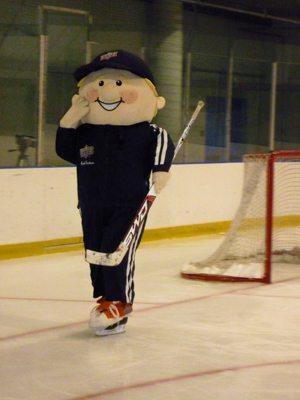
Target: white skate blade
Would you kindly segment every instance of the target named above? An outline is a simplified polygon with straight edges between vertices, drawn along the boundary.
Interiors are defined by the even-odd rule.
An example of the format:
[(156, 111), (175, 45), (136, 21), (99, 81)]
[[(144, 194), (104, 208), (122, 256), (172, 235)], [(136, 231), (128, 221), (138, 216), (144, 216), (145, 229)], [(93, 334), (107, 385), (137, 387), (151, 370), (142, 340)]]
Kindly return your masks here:
[(126, 331), (126, 326), (124, 325), (120, 325), (115, 328), (111, 329), (98, 330), (94, 333), (98, 336), (106, 336), (118, 334), (123, 333)]

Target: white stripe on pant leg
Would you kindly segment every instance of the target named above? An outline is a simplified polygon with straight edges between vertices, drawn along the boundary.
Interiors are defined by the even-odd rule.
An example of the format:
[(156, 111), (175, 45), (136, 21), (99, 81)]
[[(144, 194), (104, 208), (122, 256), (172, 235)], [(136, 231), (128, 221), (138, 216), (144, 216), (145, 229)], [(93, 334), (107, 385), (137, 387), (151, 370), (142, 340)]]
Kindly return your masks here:
[(140, 237), (144, 226), (146, 221), (144, 220), (135, 238), (131, 244), (129, 249), (128, 252), (129, 253), (128, 257), (126, 275), (126, 302), (128, 303), (132, 303), (132, 292), (131, 287), (133, 279), (134, 270), (135, 254)]

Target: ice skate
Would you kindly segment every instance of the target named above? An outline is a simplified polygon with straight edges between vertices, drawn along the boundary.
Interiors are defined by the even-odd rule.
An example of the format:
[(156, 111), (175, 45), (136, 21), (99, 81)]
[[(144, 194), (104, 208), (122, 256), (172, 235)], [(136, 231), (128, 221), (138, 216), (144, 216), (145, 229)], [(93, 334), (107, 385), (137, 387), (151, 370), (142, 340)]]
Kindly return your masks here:
[(116, 302), (110, 302), (106, 300), (107, 299), (103, 297), (96, 302), (100, 305), (93, 308), (91, 312), (89, 323), (89, 329), (96, 331), (102, 331), (111, 326), (116, 324), (128, 316), (133, 313), (132, 305), (128, 303)]

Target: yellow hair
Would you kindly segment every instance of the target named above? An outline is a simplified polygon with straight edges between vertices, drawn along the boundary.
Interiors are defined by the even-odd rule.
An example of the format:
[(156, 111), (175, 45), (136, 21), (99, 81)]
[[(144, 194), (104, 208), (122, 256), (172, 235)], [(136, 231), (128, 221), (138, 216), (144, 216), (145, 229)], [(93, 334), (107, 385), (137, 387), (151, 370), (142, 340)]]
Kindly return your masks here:
[[(158, 94), (156, 89), (154, 85), (149, 79), (145, 78), (146, 83), (147, 83), (152, 90), (155, 96), (158, 97)], [(154, 113), (153, 118), (157, 115), (158, 109), (156, 108)]]
[(145, 79), (146, 83), (148, 84), (154, 93), (157, 98), (158, 96), (158, 94), (156, 89), (154, 85), (151, 81), (146, 78)]
[(77, 87), (79, 87), (80, 88), (83, 84), (86, 78), (85, 76), (84, 78), (83, 78), (78, 82)]

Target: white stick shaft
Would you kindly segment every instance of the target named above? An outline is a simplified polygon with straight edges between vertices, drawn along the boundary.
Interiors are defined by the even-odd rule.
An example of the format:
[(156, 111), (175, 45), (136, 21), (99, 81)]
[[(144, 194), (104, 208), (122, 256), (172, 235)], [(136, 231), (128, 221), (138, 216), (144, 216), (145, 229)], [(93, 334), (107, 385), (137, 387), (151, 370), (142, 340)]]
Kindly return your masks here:
[(196, 119), (200, 111), (203, 107), (205, 102), (199, 101), (195, 110), (192, 116), (182, 134), (179, 140), (175, 149), (173, 160), (174, 160), (183, 143), (187, 136), (189, 132), (191, 127)]

